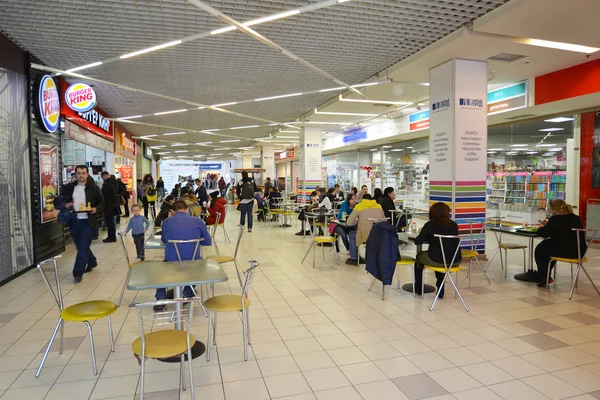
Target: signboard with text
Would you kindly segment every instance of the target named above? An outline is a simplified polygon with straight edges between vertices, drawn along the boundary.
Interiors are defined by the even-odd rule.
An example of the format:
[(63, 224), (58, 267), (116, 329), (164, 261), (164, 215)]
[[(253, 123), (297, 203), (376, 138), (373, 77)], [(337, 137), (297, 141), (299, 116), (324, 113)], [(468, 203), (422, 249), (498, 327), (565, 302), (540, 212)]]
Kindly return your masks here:
[(58, 215), (59, 211), (54, 208), (54, 198), (58, 195), (59, 185), (59, 172), (58, 145), (49, 143), (42, 141), (38, 141), (39, 153), (40, 199), (41, 223), (45, 223), (56, 220)]
[(421, 111), (417, 113), (409, 115), (409, 131), (416, 131), (429, 128), (430, 126), (430, 113), (429, 109), (424, 111)]
[(114, 126), (115, 146), (114, 144), (115, 153), (126, 156), (130, 158), (135, 158), (137, 151), (137, 146), (136, 141), (131, 133), (125, 129), (119, 124), (115, 123)]
[(274, 156), (275, 161), (277, 161), (285, 159), (290, 159), (295, 157), (295, 149), (293, 148), (279, 153), (275, 153), (275, 158)]
[[(61, 115), (67, 120), (107, 140), (114, 141), (113, 132), (113, 124), (108, 114), (103, 111), (100, 107), (96, 107), (88, 111), (82, 112), (75, 111), (64, 102), (61, 105)], [(68, 82), (64, 80), (60, 80), (61, 98), (64, 98), (66, 93), (70, 86)]]
[(487, 109), (488, 115), (493, 115), (515, 110), (518, 109), (527, 107), (527, 82), (525, 81), (519, 83), (501, 88), (488, 92), (487, 99), (488, 104)]

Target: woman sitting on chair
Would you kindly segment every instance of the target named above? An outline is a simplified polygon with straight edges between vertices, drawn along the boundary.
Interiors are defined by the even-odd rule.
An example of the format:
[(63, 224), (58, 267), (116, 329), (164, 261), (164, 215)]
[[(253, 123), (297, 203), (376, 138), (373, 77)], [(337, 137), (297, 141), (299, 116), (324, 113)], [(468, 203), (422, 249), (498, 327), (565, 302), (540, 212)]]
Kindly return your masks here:
[[(535, 247), (535, 259), (537, 266), (540, 280), (539, 287), (545, 287), (548, 274), (548, 266), (550, 262), (550, 257), (574, 258), (578, 259), (577, 238), (577, 232), (573, 231), (572, 228), (584, 228), (580, 217), (574, 214), (572, 207), (563, 200), (550, 200), (549, 207), (552, 216), (546, 221), (542, 223), (543, 226), (538, 229), (537, 235), (545, 239)], [(580, 233), (581, 256), (585, 253), (587, 247), (585, 237)], [(555, 265), (557, 261), (553, 261), (550, 267), (552, 269)], [(552, 279), (547, 283), (553, 283)]]
[[(440, 243), (440, 239), (433, 235), (458, 235), (458, 225), (454, 221), (450, 219), (450, 207), (441, 201), (432, 205), (429, 211), (429, 221), (422, 228), (418, 236), (415, 240), (415, 245), (420, 245), (424, 243), (428, 243), (429, 247), (427, 251), (421, 251), (416, 255), (415, 272), (415, 292), (421, 295), (422, 278), (424, 265), (436, 267), (444, 267), (444, 260)], [(444, 253), (447, 263), (450, 263), (456, 253), (456, 257), (452, 266), (460, 264), (462, 257), (460, 251), (456, 252), (458, 240), (455, 245), (444, 247)], [(437, 280), (436, 285), (439, 290), (446, 274), (439, 272), (435, 272)], [(444, 287), (439, 294), (439, 298), (443, 298), (444, 294)]]

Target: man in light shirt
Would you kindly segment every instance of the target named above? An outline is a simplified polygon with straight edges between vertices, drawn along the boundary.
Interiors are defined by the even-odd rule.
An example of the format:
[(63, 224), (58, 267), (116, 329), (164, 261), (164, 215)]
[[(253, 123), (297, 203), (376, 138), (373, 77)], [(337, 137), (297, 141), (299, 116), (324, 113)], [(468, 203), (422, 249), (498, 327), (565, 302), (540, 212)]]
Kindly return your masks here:
[(99, 187), (95, 184), (88, 181), (88, 169), (85, 165), (76, 166), (75, 173), (76, 181), (68, 185), (65, 192), (66, 202), (65, 207), (69, 209), (72, 205), (76, 214), (69, 222), (70, 232), (77, 249), (77, 254), (73, 271), (73, 275), (75, 283), (81, 282), (82, 278), (84, 272), (89, 272), (97, 266), (97, 260), (90, 248), (98, 222), (97, 213), (103, 210), (104, 206), (104, 201), (101, 193)]

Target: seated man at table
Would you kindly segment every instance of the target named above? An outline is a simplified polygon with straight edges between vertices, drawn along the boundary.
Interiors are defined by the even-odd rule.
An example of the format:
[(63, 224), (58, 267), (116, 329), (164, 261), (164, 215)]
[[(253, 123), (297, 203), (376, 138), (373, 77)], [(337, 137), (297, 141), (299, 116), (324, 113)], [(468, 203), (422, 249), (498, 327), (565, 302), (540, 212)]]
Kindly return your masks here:
[[(161, 238), (162, 242), (166, 244), (165, 251), (165, 262), (180, 261), (174, 244), (168, 242), (171, 240), (182, 240), (203, 239), (199, 245), (202, 246), (210, 246), (212, 242), (210, 235), (203, 220), (188, 215), (188, 205), (183, 201), (176, 201), (172, 206), (176, 214), (168, 218), (162, 222), (162, 234)], [(181, 261), (196, 259), (197, 260), (201, 259), (199, 247), (194, 258), (195, 243), (177, 244), (181, 257)], [(163, 300), (167, 298), (166, 288), (157, 289), (155, 296), (157, 300)], [(190, 286), (185, 286), (183, 292), (183, 296), (187, 298), (195, 296)], [(155, 312), (164, 311), (165, 306), (155, 306)]]
[(379, 219), (383, 220), (385, 217), (381, 206), (374, 200), (372, 198), (370, 194), (365, 193), (362, 198), (361, 202), (355, 205), (354, 209), (345, 223), (349, 226), (358, 225), (357, 230), (349, 232), (350, 258), (346, 260), (346, 264), (351, 265), (357, 265), (357, 262), (365, 264), (364, 258), (359, 257), (358, 246), (367, 242), (373, 222), (368, 219)]

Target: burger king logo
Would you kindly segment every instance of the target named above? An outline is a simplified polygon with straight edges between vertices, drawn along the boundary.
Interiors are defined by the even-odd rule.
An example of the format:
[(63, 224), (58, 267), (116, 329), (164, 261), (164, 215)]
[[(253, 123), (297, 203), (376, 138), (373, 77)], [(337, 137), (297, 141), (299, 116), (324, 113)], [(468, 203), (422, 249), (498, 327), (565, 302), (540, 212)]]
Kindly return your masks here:
[(94, 108), (96, 104), (96, 95), (94, 91), (91, 87), (86, 84), (82, 83), (75, 83), (68, 88), (65, 93), (65, 101), (68, 106), (72, 109), (77, 112), (86, 112)]
[(38, 106), (40, 119), (46, 131), (53, 134), (58, 128), (60, 120), (60, 104), (58, 91), (54, 81), (49, 75), (44, 75), (41, 80), (39, 85)]

